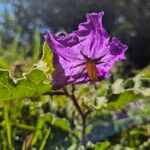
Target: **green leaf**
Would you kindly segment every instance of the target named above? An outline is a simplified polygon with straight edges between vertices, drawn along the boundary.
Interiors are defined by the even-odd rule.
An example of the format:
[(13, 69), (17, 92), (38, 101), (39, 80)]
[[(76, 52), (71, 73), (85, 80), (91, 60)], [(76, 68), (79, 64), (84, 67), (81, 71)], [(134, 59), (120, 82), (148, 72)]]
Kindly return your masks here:
[(9, 71), (4, 70), (0, 70), (0, 100), (11, 100), (12, 96), (12, 90), (15, 86), (14, 87), (13, 82), (11, 78), (9, 78)]
[(6, 60), (2, 58), (0, 58), (0, 68), (4, 69), (8, 69), (9, 67), (9, 66)]
[(60, 118), (56, 118), (56, 119), (53, 124), (55, 126), (59, 128), (63, 129), (63, 130), (68, 132), (70, 129), (69, 123), (65, 118), (61, 119)]
[(141, 72), (136, 75), (137, 76), (138, 76), (146, 78), (150, 78), (150, 65), (148, 66), (141, 71), (139, 71)]
[(0, 70), (0, 100), (9, 100), (22, 99), (26, 98), (35, 97), (39, 96), (45, 93), (50, 91), (51, 89), (51, 84), (48, 84), (44, 83), (45, 78), (46, 80), (46, 76), (45, 74), (42, 70), (36, 69), (34, 69), (23, 78), (17, 81), (17, 83), (14, 83), (13, 79), (9, 75), (9, 71), (5, 70)]
[(11, 131), (11, 124), (9, 119), (8, 106), (6, 103), (4, 106), (4, 116), (6, 128), (7, 139), (9, 148), (12, 149), (13, 149), (12, 144)]
[(145, 72), (147, 73), (144, 73), (142, 77), (149, 78), (150, 78), (150, 72)]
[(33, 70), (28, 74), (27, 74), (26, 78), (30, 81), (36, 85), (38, 85), (43, 82), (46, 78), (46, 76), (44, 72), (40, 70), (36, 69), (34, 70)]
[(142, 97), (140, 95), (136, 95), (133, 91), (125, 91), (119, 94), (113, 94), (109, 97), (108, 106), (108, 107), (113, 108), (119, 108), (131, 102), (133, 102), (138, 100)]
[(53, 117), (51, 113), (47, 113), (45, 114), (40, 118), (39, 118), (37, 123), (36, 128), (37, 129), (34, 135), (32, 142), (31, 146), (32, 144), (32, 146), (36, 144), (39, 138), (41, 137), (42, 133), (42, 129), (43, 127), (46, 123), (47, 121), (50, 125), (51, 121), (52, 123)]
[(47, 72), (48, 74), (52, 74), (53, 70), (54, 72), (53, 61), (53, 56), (51, 48), (50, 48), (46, 42), (44, 42), (43, 49), (42, 61), (46, 64), (47, 68)]
[(104, 142), (97, 143), (94, 145), (94, 149), (97, 150), (108, 150), (108, 149), (110, 146), (110, 142), (106, 141)]

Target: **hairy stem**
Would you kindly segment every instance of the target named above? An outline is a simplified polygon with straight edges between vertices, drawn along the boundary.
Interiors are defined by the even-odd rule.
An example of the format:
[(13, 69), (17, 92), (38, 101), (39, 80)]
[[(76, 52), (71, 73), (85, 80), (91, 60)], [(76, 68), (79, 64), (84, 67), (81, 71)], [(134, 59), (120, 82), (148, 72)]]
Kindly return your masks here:
[(82, 130), (81, 134), (82, 132), (81, 137), (81, 144), (84, 145), (86, 144), (86, 138), (85, 134), (86, 122), (86, 116), (88, 115), (84, 114), (84, 113), (80, 107), (77, 100), (73, 94), (72, 97), (72, 101), (74, 105), (78, 111), (81, 117), (82, 121)]
[(73, 103), (73, 104), (77, 110), (81, 117), (82, 123), (81, 140), (81, 144), (85, 146), (86, 142), (86, 134), (85, 136), (86, 122), (87, 116), (93, 111), (90, 109), (85, 112), (82, 110), (78, 102), (77, 98), (76, 98), (74, 93), (75, 89), (74, 85), (72, 85), (72, 89), (71, 94), (70, 94), (65, 87), (63, 90), (63, 92), (55, 92), (45, 93), (51, 96), (58, 95), (64, 95), (70, 98)]
[(79, 113), (81, 117), (82, 121), (82, 125), (81, 138), (81, 144), (84, 145), (86, 144), (86, 138), (85, 133), (86, 125), (86, 121), (87, 115), (90, 113), (84, 112), (83, 112), (74, 94), (75, 89), (74, 86), (73, 84), (72, 89), (71, 95), (68, 93), (66, 89), (64, 89), (64, 91), (66, 94), (72, 101), (75, 107)]

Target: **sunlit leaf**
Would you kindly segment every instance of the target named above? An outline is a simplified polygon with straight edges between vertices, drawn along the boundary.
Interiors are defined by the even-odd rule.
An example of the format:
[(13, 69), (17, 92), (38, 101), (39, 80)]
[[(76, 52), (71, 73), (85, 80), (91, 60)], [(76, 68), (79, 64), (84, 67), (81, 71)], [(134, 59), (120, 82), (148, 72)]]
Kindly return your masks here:
[(125, 91), (119, 94), (113, 94), (109, 97), (108, 106), (108, 107), (113, 108), (119, 108), (131, 102), (133, 102), (138, 100), (142, 97), (141, 96), (136, 94), (132, 91)]
[(9, 76), (9, 71), (5, 70), (0, 70), (0, 100), (11, 100), (20, 99), (29, 98), (34, 96), (35, 97), (39, 96), (45, 93), (50, 91), (51, 89), (51, 84), (48, 84), (44, 83), (45, 78), (46, 80), (46, 76), (45, 73), (41, 70), (35, 69), (33, 70), (23, 78), (17, 81), (17, 83), (14, 83), (13, 79)]
[(58, 118), (54, 121), (53, 125), (64, 130), (65, 131), (69, 131), (70, 130), (69, 123), (66, 119), (63, 118), (63, 119)]
[(54, 71), (53, 64), (53, 56), (52, 52), (50, 48), (46, 42), (44, 42), (43, 49), (42, 61), (46, 64), (47, 68), (47, 73), (50, 74)]
[(95, 150), (108, 150), (108, 149), (110, 146), (110, 142), (107, 141), (105, 142), (96, 143), (94, 146)]

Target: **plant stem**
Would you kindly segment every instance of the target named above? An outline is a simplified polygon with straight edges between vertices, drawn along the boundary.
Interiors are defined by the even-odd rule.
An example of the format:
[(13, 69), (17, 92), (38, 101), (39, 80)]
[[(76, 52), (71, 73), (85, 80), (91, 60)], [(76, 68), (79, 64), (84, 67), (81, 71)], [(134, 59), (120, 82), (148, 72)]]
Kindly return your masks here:
[(13, 150), (11, 149), (13, 149), (11, 135), (11, 125), (9, 117), (9, 112), (8, 103), (4, 104), (4, 115), (5, 125), (7, 138), (9, 149)]
[(86, 116), (88, 115), (84, 114), (84, 113), (81, 109), (79, 105), (77, 100), (74, 95), (72, 95), (72, 99), (71, 99), (74, 105), (78, 111), (81, 117), (82, 121), (82, 130), (81, 134), (82, 132), (81, 139), (81, 144), (84, 145), (86, 144), (86, 138), (85, 134), (86, 122)]
[(85, 146), (86, 142), (85, 130), (86, 128), (86, 118), (89, 113), (84, 113), (81, 108), (74, 94), (75, 89), (74, 86), (73, 84), (72, 91), (72, 92), (71, 96), (65, 88), (64, 91), (65, 95), (69, 97), (72, 101), (75, 107), (79, 113), (81, 117), (82, 121), (82, 125), (81, 138), (81, 144)]
[(86, 137), (85, 133), (86, 125), (86, 116), (85, 114), (82, 118), (82, 131), (81, 140), (81, 144), (84, 145), (86, 144)]
[(75, 96), (74, 95), (70, 95), (72, 96), (70, 97), (74, 105), (78, 111), (82, 118), (84, 118), (84, 116), (85, 116), (83, 111), (81, 109)]
[(51, 128), (49, 128), (48, 130), (47, 128), (46, 136), (45, 134), (44, 138), (42, 142), (39, 150), (44, 150), (44, 148), (48, 139), (49, 136), (51, 132)]
[(73, 103), (75, 107), (79, 113), (81, 117), (82, 123), (81, 140), (81, 144), (85, 146), (86, 142), (86, 137), (85, 133), (86, 125), (86, 120), (87, 116), (93, 111), (90, 109), (85, 112), (83, 111), (82, 110), (77, 100), (77, 98), (76, 98), (74, 93), (75, 89), (74, 85), (72, 85), (72, 89), (71, 94), (68, 92), (66, 88), (64, 88), (63, 92), (55, 92), (45, 93), (51, 95), (51, 96), (58, 95), (64, 95), (70, 98)]

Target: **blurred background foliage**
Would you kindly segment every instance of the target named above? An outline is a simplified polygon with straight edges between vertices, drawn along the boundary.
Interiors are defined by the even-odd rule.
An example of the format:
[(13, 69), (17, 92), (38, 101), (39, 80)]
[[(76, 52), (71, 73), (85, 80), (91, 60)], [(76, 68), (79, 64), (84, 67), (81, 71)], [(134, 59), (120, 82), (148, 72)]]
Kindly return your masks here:
[[(77, 149), (102, 150), (110, 149), (115, 150), (120, 150), (124, 149), (131, 150), (133, 149), (150, 150), (150, 121), (149, 117), (150, 113), (150, 69), (149, 65), (150, 61), (150, 5), (149, 0), (108, 0), (49, 0), (1, 0), (0, 3), (0, 92), (0, 150), (15, 149), (21, 150), (34, 149), (46, 150), (61, 149), (75, 150)], [(112, 75), (110, 80), (104, 81), (98, 84), (98, 89), (95, 91), (93, 86), (89, 84), (76, 85), (74, 94), (77, 98), (81, 107), (85, 111), (92, 110), (87, 119), (87, 126), (86, 131), (87, 141), (86, 148), (80, 145), (81, 127), (81, 118), (71, 102), (70, 98), (64, 95), (53, 95), (52, 93), (50, 77), (53, 70), (52, 59), (52, 55), (46, 44), (42, 47), (44, 39), (43, 36), (48, 28), (56, 33), (61, 31), (70, 32), (76, 29), (78, 24), (85, 20), (85, 14), (91, 12), (97, 12), (105, 10), (104, 25), (111, 35), (118, 37), (125, 43), (129, 45), (127, 53), (127, 59), (123, 62), (118, 62), (112, 70)], [(70, 94), (72, 85), (65, 87)]]
[(103, 0), (67, 0), (29, 0), (1, 0), (0, 9), (1, 7), (0, 29), (1, 33), (5, 36), (5, 41), (9, 41), (15, 37), (20, 27), (21, 27), (21, 38), (19, 42), (26, 43), (24, 42), (29, 41), (33, 44), (31, 41), (34, 30), (37, 25), (40, 29), (43, 41), (43, 36), (48, 28), (55, 32), (62, 31), (70, 32), (75, 29), (77, 29), (77, 25), (81, 22), (85, 20), (85, 14), (90, 12), (94, 12), (105, 11), (104, 24), (106, 28), (112, 36), (116, 36), (124, 42), (129, 45), (128, 55), (129, 61), (129, 66), (136, 68), (142, 68), (149, 64), (150, 50), (150, 35), (150, 11), (149, 0), (111, 0), (107, 1)]

